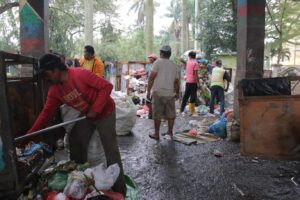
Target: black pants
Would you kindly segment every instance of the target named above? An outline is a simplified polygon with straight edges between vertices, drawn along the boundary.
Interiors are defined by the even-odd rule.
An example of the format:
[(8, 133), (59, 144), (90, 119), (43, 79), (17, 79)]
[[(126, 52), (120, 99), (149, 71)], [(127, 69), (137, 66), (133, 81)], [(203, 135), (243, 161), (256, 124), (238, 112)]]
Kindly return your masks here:
[(211, 92), (210, 109), (210, 113), (214, 114), (214, 106), (216, 97), (217, 95), (220, 103), (220, 114), (222, 115), (224, 113), (225, 109), (224, 106), (225, 108), (225, 100), (224, 89), (222, 87), (218, 86), (214, 86), (210, 88)]
[(120, 168), (120, 174), (113, 187), (112, 187), (114, 191), (119, 192), (126, 195), (126, 188), (124, 174), (120, 154), (117, 142), (116, 131), (116, 112), (114, 111), (104, 118), (94, 122), (92, 122), (89, 120), (84, 120), (76, 123), (71, 132), (69, 136), (70, 152), (70, 159), (78, 163), (83, 163), (87, 162), (87, 152), (90, 139), (96, 127), (98, 130), (105, 154), (107, 162), (107, 166), (113, 164), (118, 163)]
[(197, 83), (186, 83), (185, 93), (184, 94), (181, 106), (181, 112), (183, 112), (187, 103), (189, 98), (190, 98), (190, 103), (194, 103), (196, 102), (197, 94)]

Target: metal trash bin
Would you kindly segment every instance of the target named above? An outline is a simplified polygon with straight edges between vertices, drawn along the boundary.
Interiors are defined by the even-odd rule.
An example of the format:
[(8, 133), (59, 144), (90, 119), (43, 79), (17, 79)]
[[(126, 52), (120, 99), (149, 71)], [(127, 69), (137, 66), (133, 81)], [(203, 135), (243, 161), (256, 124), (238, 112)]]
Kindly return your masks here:
[(240, 121), (241, 147), (241, 155), (260, 156), (270, 158), (281, 158), (288, 159), (299, 158), (300, 153), (300, 95), (293, 95), (293, 90), (299, 84), (300, 77), (286, 77), (282, 78), (277, 78), (242, 80), (239, 84)]

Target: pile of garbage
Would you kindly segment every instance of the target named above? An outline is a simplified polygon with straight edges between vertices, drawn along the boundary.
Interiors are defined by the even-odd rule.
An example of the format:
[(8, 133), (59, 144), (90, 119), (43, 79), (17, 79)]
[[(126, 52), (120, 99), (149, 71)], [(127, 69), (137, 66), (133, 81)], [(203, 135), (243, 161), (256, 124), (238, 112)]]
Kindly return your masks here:
[(196, 135), (208, 133), (223, 139), (226, 138), (231, 141), (239, 141), (239, 121), (235, 120), (233, 115), (233, 111), (226, 111), (220, 118), (216, 115), (212, 115), (209, 117), (205, 117), (202, 121), (194, 120), (190, 120), (189, 123), (190, 129), (186, 135), (193, 137), (198, 136)]
[(30, 173), (37, 167), (42, 164), (43, 160), (52, 156), (54, 152), (51, 147), (46, 144), (41, 142), (39, 143), (29, 142), (26, 146), (22, 146), (16, 147), (17, 162), (17, 166), (20, 178), (24, 178), (25, 177)]
[(230, 141), (239, 141), (240, 137), (239, 130), (240, 126), (238, 121), (234, 119), (233, 113), (232, 111), (228, 111), (223, 114), (220, 119), (218, 119), (212, 124), (208, 127), (208, 132), (215, 135), (216, 136), (225, 139), (223, 138), (227, 138)]
[(148, 119), (149, 113), (150, 108), (146, 105), (139, 105), (136, 114), (139, 118)]
[(73, 161), (61, 161), (54, 166), (50, 167), (44, 171), (39, 182), (39, 188), (43, 188), (40, 192), (40, 196), (47, 200), (75, 200), (102, 199), (99, 197), (106, 197), (106, 199), (117, 199), (119, 200), (124, 199), (123, 195), (110, 190), (113, 185), (117, 179), (119, 175), (120, 171), (118, 164), (114, 164), (110, 166), (106, 169), (103, 164), (90, 168), (88, 163), (84, 164), (77, 164)]

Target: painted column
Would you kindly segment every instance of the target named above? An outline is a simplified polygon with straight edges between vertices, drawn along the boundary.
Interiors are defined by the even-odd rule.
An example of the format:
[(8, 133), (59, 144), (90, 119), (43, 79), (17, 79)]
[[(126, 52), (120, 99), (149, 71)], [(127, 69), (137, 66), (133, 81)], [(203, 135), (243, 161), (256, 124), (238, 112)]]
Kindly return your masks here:
[[(235, 87), (239, 81), (245, 78), (263, 78), (264, 54), (264, 48), (265, 26), (265, 12), (266, 0), (238, 0), (237, 25), (237, 69), (235, 83)], [(234, 113), (237, 119), (239, 114), (238, 91), (236, 88), (235, 92), (234, 105)]]
[(49, 4), (48, 0), (20, 0), (20, 33), (21, 53), (25, 55), (36, 57), (40, 56), (44, 53), (48, 52), (48, 40), (49, 36), (48, 27), (49, 16), (48, 14)]

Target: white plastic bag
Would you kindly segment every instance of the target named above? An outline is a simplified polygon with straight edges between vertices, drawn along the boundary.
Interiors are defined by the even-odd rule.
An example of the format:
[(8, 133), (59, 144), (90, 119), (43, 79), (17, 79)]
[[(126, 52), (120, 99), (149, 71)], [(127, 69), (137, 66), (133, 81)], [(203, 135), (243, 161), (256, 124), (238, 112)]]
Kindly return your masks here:
[(67, 196), (63, 193), (59, 193), (55, 196), (55, 200), (66, 200), (67, 198)]
[(87, 169), (83, 172), (86, 176), (94, 179), (95, 185), (98, 190), (109, 190), (114, 184), (118, 177), (120, 173), (120, 167), (116, 164), (110, 165), (106, 170), (102, 164), (99, 165), (91, 169)]
[(91, 167), (93, 167), (99, 165), (101, 162), (106, 168), (106, 159), (104, 151), (100, 137), (98, 132), (96, 128), (90, 140), (90, 142), (88, 148), (88, 161)]
[(137, 108), (133, 103), (132, 101), (125, 93), (112, 91), (111, 97), (114, 99), (116, 106), (116, 129), (117, 135), (129, 135), (136, 122), (136, 114)]
[(70, 197), (77, 199), (82, 199), (85, 195), (87, 191), (88, 188), (85, 182), (85, 178), (86, 179), (83, 173), (84, 172), (76, 171), (72, 171), (68, 178), (68, 182), (64, 190), (64, 194)]
[[(106, 165), (106, 159), (104, 151), (100, 137), (98, 132), (96, 128), (90, 140), (90, 142), (88, 148), (88, 162), (92, 165), (90, 166), (95, 166), (103, 162), (105, 167)], [(78, 118), (79, 114), (81, 113), (71, 107), (66, 105), (62, 105), (60, 108), (63, 121), (69, 121)], [(64, 141), (65, 147), (68, 148), (69, 144), (68, 146), (69, 135), (75, 123), (70, 124), (64, 127), (66, 131), (66, 135)]]

